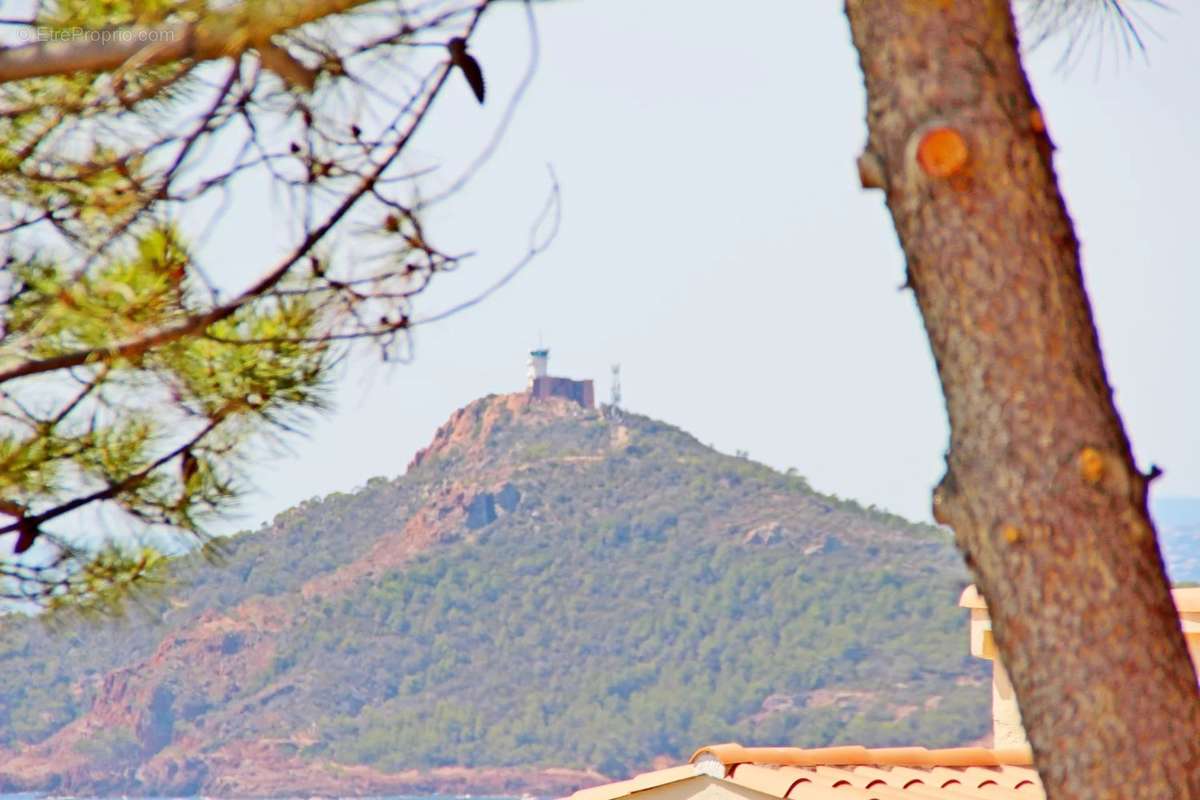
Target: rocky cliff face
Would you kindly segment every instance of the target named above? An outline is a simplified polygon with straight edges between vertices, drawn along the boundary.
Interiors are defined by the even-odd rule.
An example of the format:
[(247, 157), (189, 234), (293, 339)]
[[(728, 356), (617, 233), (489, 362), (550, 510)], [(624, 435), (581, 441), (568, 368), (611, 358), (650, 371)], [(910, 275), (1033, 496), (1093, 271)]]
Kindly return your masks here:
[[(588, 770), (473, 767), (412, 769), (394, 773), (297, 755), (312, 739), (304, 730), (283, 737), (239, 738), (247, 716), (261, 716), (277, 697), (295, 691), (295, 685), (270, 683), (253, 692), (244, 691), (270, 669), (280, 634), (299, 620), (295, 602), (253, 595), (222, 612), (210, 607), (187, 623), (169, 631), (150, 656), (93, 678), (94, 694), (89, 710), (39, 743), (11, 752), (0, 751), (0, 790), (88, 792), (131, 791), (172, 796), (202, 793), (229, 796), (335, 795), (534, 791), (544, 794), (566, 793), (603, 777)], [(579, 405), (557, 398), (533, 402), (523, 393), (482, 398), (455, 412), (408, 465), (408, 470), (451, 458), (459, 465), (453, 476), (423, 484), (419, 498), (360, 554), (352, 554), (335, 569), (314, 574), (298, 588), (305, 601), (337, 597), (398, 567), (439, 542), (488, 525), (516, 508), (520, 493), (508, 480), (513, 467), (486, 455), (486, 446), (497, 426), (515, 421), (532, 431), (553, 421), (585, 415)], [(202, 722), (188, 735), (179, 735), (175, 722)], [(255, 535), (269, 538), (275, 531), (269, 529)], [(185, 676), (186, 691), (175, 688)], [(162, 610), (160, 623), (171, 613)], [(186, 609), (186, 598), (175, 599)]]
[[(602, 720), (571, 721), (593, 707), (632, 720), (627, 703), (679, 705), (678, 691), (651, 699), (652, 684), (680, 680), (648, 666), (657, 650), (613, 639), (605, 604), (634, 632), (648, 624), (671, 642), (695, 635), (707, 643), (705, 686), (735, 681), (719, 630), (691, 632), (711, 614), (683, 615), (663, 629), (661, 601), (619, 609), (596, 579), (607, 572), (624, 587), (692, 566), (716, 587), (712, 553), (762, 560), (761, 573), (785, 554), (799, 561), (826, 558), (839, 567), (881, 559), (935, 580), (949, 602), (961, 573), (945, 539), (810, 491), (802, 482), (708, 450), (681, 432), (638, 416), (618, 421), (558, 397), (535, 401), (520, 394), (485, 397), (457, 411), (396, 480), (375, 479), (359, 492), (305, 503), (258, 532), (234, 537), (221, 564), (181, 558), (169, 593), (121, 628), (95, 623), (48, 631), (15, 618), (0, 624), (0, 730), (0, 791), (250, 796), (529, 792), (557, 796), (628, 770), (587, 725), (611, 726)], [(842, 680), (796, 676), (769, 679), (781, 685), (741, 687), (722, 718), (688, 717), (642, 745), (648, 756), (677, 756), (706, 738), (774, 725), (810, 712), (832, 720), (829, 704), (807, 703), (808, 686), (827, 692)], [(910, 727), (923, 719), (911, 704), (875, 691), (837, 719), (871, 708)], [(562, 724), (584, 740), (557, 754), (532, 732)], [(968, 659), (951, 657), (945, 685), (984, 686)], [(759, 599), (714, 599), (739, 614)], [(628, 680), (613, 675), (626, 668), (643, 670)], [(686, 585), (672, 603), (688, 605)], [(793, 591), (764, 584), (765, 593)], [(589, 591), (606, 600), (582, 602)]]

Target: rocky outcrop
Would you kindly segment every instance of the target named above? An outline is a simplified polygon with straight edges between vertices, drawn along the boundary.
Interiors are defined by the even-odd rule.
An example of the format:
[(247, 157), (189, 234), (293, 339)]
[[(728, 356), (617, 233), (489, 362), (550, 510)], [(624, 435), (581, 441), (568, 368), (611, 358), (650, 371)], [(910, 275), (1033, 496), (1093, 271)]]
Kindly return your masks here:
[(574, 401), (560, 397), (531, 398), (526, 392), (483, 397), (456, 411), (437, 431), (430, 445), (419, 451), (408, 465), (410, 471), (423, 465), (453, 456), (463, 460), (472, 460), (485, 466), (489, 460), (485, 457), (487, 445), (497, 430), (509, 424), (519, 417), (521, 425), (526, 428), (535, 428), (558, 419), (589, 417), (599, 419), (600, 411), (582, 407)]
[(465, 456), (476, 452), (485, 444), (493, 430), (516, 415), (524, 412), (531, 407), (531, 400), (526, 394), (490, 395), (475, 401), (453, 413), (448, 421), (437, 430), (430, 445), (417, 452), (407, 468), (411, 470), (436, 459), (443, 458), (452, 453)]
[(66, 769), (54, 768), (44, 761), (21, 756), (0, 766), (0, 792), (65, 792), (75, 794), (126, 794), (175, 797), (203, 795), (230, 797), (344, 797), (395, 795), (456, 794), (564, 796), (585, 787), (606, 782), (611, 779), (595, 771), (554, 768), (541, 769), (506, 767), (445, 767), (389, 773), (360, 765), (348, 765), (326, 760), (302, 759), (273, 742), (235, 742), (206, 755), (186, 755), (173, 748), (150, 760), (136, 770), (129, 766), (101, 771), (93, 765), (77, 761)]
[(497, 516), (495, 496), (489, 492), (480, 492), (469, 501), (465, 509), (465, 524), (468, 529), (475, 530), (483, 527), (495, 521)]
[(215, 775), (204, 783), (205, 794), (228, 797), (282, 797), (298, 795), (328, 797), (437, 794), (476, 794), (499, 795), (528, 793), (543, 796), (563, 796), (580, 788), (605, 782), (607, 778), (599, 773), (581, 770), (498, 767), (446, 767), (390, 773), (359, 765), (347, 765), (325, 760), (307, 760), (282, 752), (279, 747), (261, 743), (249, 746), (234, 745), (220, 749), (211, 759)]
[[(215, 750), (199, 736), (176, 737), (176, 720), (186, 721), (208, 711), (208, 705), (231, 697), (240, 682), (250, 681), (266, 667), (275, 649), (270, 635), (288, 626), (280, 608), (257, 600), (241, 604), (228, 615), (207, 611), (189, 628), (166, 639), (148, 661), (110, 672), (101, 679), (91, 711), (41, 743), (17, 753), (0, 750), (0, 792), (63, 792), (75, 794), (134, 794), (160, 796), (212, 795), (245, 797), (402, 795), (407, 794), (500, 794), (525, 793), (560, 796), (608, 779), (601, 774), (584, 770), (465, 767), (408, 770), (393, 774), (362, 766), (302, 757), (301, 750), (312, 741), (301, 734), (289, 739), (235, 740)], [(271, 686), (226, 710), (225, 716), (251, 713), (288, 688)], [(208, 724), (219, 735), (222, 714)]]
[[(222, 612), (210, 609), (164, 639), (149, 658), (98, 677), (90, 711), (41, 742), (16, 752), (0, 751), (0, 791), (47, 791), (96, 794), (109, 793), (185, 796), (198, 794), (238, 796), (524, 793), (561, 795), (607, 779), (598, 773), (565, 769), (480, 768), (450, 767), (389, 773), (362, 766), (304, 757), (305, 735), (283, 740), (236, 738), (214, 750), (209, 742), (239, 730), (238, 714), (256, 714), (274, 698), (295, 688), (269, 683), (247, 698), (244, 690), (270, 671), (278, 636), (297, 621), (287, 599), (256, 596)], [(484, 528), (519, 508), (522, 494), (511, 481), (513, 465), (489, 464), (483, 455), (494, 432), (513, 422), (534, 426), (587, 412), (571, 401), (553, 397), (532, 403), (526, 394), (483, 397), (456, 412), (409, 465), (409, 469), (452, 457), (475, 465), (427, 486), (419, 504), (396, 530), (378, 537), (367, 550), (330, 573), (314, 577), (301, 587), (301, 599), (310, 600), (338, 596), (397, 568), (431, 546)], [(178, 734), (193, 723), (203, 724), (208, 735)]]
[(229, 615), (210, 610), (199, 616), (192, 625), (165, 638), (149, 659), (111, 672), (99, 679), (90, 711), (40, 743), (0, 762), (0, 790), (16, 791), (127, 792), (134, 784), (171, 796), (190, 786), (203, 786), (208, 773), (197, 741), (176, 741), (176, 722), (191, 720), (213, 706), (232, 699), (244, 684), (268, 668), (275, 651), (274, 635), (287, 625), (287, 616), (278, 602), (256, 598), (238, 605)]

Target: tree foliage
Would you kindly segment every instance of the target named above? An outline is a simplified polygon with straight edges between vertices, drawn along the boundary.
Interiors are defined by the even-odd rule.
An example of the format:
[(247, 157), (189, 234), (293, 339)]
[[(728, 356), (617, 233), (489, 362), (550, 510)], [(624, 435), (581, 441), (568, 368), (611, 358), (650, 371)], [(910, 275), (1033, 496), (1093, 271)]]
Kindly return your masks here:
[[(376, 342), (386, 358), (404, 357), (407, 332), (418, 322), (411, 300), (463, 258), (433, 245), (422, 224), (422, 213), (454, 192), (424, 198), (415, 190), (423, 167), (404, 155), (454, 67), (443, 45), (469, 40), (489, 2), (365, 0), (131, 0), (43, 0), (28, 21), (7, 20), (3, 28), (17, 46), (0, 50), (0, 521), (0, 593), (42, 603), (98, 599), (97, 571), (114, 587), (144, 578), (154, 558), (105, 545), (121, 534), (199, 534), (246, 490), (246, 457), (327, 405), (331, 369), (355, 341)], [(270, 185), (293, 221), (278, 262), (238, 264), (242, 285), (232, 288), (199, 259), (195, 218), (251, 180)], [(226, 231), (219, 214), (204, 236)], [(533, 239), (526, 260), (542, 245)]]

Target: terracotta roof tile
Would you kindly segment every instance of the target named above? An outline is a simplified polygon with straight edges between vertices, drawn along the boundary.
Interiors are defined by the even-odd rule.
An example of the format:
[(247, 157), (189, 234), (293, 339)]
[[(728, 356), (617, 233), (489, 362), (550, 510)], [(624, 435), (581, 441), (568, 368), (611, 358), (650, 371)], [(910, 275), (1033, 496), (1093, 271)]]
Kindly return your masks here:
[(908, 788), (918, 785), (925, 787), (941, 788), (939, 784), (932, 778), (930, 770), (920, 769), (909, 767), (893, 767), (889, 771), (893, 781), (902, 788)]
[[(770, 773), (770, 768), (754, 765), (736, 767), (729, 781), (767, 794), (794, 800), (831, 800), (845, 796), (871, 797), (877, 800), (964, 800), (968, 798), (1000, 798), (1004, 800), (1035, 800), (1044, 796), (1035, 772), (1030, 768), (1006, 767), (931, 768), (868, 766), (821, 766), (809, 768), (781, 767), (773, 771), (785, 774), (774, 784), (758, 770)], [(754, 768), (753, 781), (742, 781), (748, 767)], [(778, 794), (778, 786), (790, 786), (787, 795)]]
[(1027, 749), (993, 750), (975, 747), (931, 749), (916, 747), (897, 748), (833, 747), (807, 749), (784, 747), (745, 747), (736, 743), (726, 743), (698, 749), (688, 765), (638, 775), (628, 780), (576, 792), (570, 800), (613, 800), (683, 780), (705, 776), (704, 780), (721, 783), (721, 776), (729, 783), (781, 800), (1044, 800), (1045, 795), (1036, 772), (1031, 767), (1031, 752)]
[(1031, 766), (1032, 754), (1028, 748), (1009, 748), (996, 750), (978, 747), (945, 748), (932, 750), (921, 747), (881, 748), (867, 748), (860, 746), (813, 748), (775, 747), (745, 747), (736, 743), (726, 743), (700, 748), (690, 759), (692, 763), (706, 756), (715, 758), (728, 767), (739, 764), (751, 764), (775, 766), (850, 766), (859, 765), (937, 767), (968, 767)]
[(735, 766), (728, 778), (738, 784), (775, 797), (782, 798), (788, 797), (794, 786), (804, 780), (809, 780), (806, 776), (793, 769), (779, 769), (753, 764), (741, 764)]

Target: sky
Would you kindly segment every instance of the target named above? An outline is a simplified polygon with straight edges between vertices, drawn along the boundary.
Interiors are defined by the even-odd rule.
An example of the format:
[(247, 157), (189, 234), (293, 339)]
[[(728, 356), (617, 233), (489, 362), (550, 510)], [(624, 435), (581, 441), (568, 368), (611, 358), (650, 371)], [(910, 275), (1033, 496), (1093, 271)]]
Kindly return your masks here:
[[(905, 263), (880, 193), (860, 189), (854, 162), (866, 138), (864, 89), (845, 19), (838, 3), (576, 0), (536, 5), (540, 63), (499, 148), (464, 191), (429, 220), (439, 244), (478, 253), (457, 273), (442, 276), (416, 306), (419, 315), (433, 313), (484, 291), (520, 258), (554, 172), (562, 194), (562, 229), (548, 250), (484, 303), (415, 332), (415, 359), (401, 366), (363, 357), (344, 370), (333, 411), (317, 419), (281, 455), (250, 473), (258, 487), (229, 528), (252, 528), (305, 498), (357, 488), (373, 476), (395, 477), (454, 410), (485, 394), (523, 389), (528, 351), (540, 342), (551, 349), (550, 373), (596, 380), (597, 399), (608, 400), (610, 364), (620, 363), (625, 408), (681, 427), (724, 452), (739, 451), (781, 470), (794, 467), (817, 489), (929, 521), (930, 491), (942, 474), (948, 430), (936, 374), (911, 293), (900, 291)], [(1164, 468), (1157, 495), (1200, 495), (1200, 371), (1196, 370), (1200, 330), (1200, 244), (1195, 240), (1200, 131), (1195, 82), (1200, 72), (1200, 13), (1181, 4), (1176, 11), (1147, 11), (1147, 56), (1115, 53), (1112, 40), (1093, 42), (1069, 70), (1060, 67), (1065, 41), (1052, 39), (1029, 54), (1027, 64), (1051, 134), (1062, 188), (1083, 245), (1085, 275), (1116, 397), (1140, 463)], [(418, 157), (444, 164), (429, 186), (456, 174), (486, 146), (528, 64), (529, 36), (522, 7), (501, 3), (485, 19), (471, 45), (488, 78), (488, 103), (480, 108), (463, 82), (446, 88), (415, 145)], [(248, 284), (278, 253), (281, 221), (262, 192), (246, 191), (237, 197), (201, 257)]]

